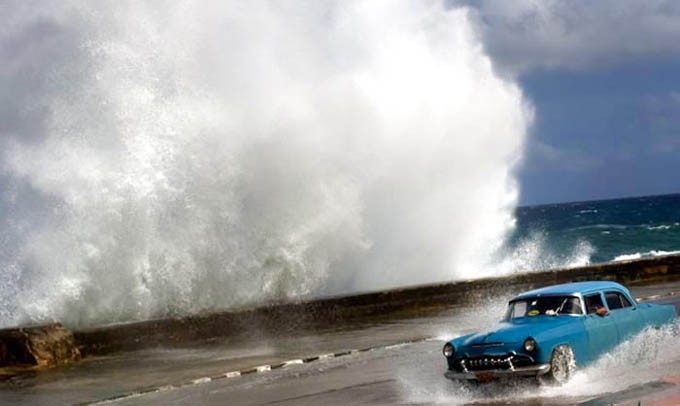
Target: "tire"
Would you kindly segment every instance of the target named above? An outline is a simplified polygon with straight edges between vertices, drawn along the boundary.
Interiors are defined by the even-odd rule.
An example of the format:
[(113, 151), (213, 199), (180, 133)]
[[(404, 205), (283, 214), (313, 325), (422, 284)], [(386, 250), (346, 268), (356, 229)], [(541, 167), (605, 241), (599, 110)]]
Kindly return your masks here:
[(566, 345), (562, 345), (555, 347), (552, 353), (550, 363), (550, 370), (545, 374), (539, 377), (539, 381), (544, 384), (555, 385), (562, 385), (569, 381), (575, 369), (575, 360), (573, 352), (570, 346)]

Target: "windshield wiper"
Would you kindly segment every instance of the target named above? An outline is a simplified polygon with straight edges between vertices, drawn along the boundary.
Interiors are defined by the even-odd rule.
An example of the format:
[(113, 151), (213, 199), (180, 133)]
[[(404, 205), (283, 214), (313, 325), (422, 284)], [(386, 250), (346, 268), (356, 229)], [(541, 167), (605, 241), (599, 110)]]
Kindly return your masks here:
[(569, 299), (570, 298), (565, 298), (555, 311), (555, 314), (560, 314), (562, 312), (565, 305)]

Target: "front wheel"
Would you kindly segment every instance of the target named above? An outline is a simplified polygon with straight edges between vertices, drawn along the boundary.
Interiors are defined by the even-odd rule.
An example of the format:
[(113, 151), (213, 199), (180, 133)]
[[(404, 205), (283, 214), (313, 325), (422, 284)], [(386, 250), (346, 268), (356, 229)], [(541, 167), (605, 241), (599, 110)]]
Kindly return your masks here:
[(552, 353), (550, 363), (550, 370), (545, 374), (539, 377), (541, 383), (556, 385), (561, 385), (567, 382), (571, 377), (575, 369), (575, 359), (572, 349), (567, 345), (560, 345), (555, 348)]

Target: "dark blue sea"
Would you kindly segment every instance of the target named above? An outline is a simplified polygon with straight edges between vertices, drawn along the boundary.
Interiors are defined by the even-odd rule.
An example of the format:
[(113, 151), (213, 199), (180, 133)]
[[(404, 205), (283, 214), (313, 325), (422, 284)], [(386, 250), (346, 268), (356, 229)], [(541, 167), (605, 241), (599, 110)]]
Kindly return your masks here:
[(527, 207), (519, 207), (516, 211), (517, 226), (510, 243), (511, 249), (517, 252), (516, 256), (532, 263), (526, 266), (543, 268), (548, 267), (582, 265), (588, 263), (599, 263), (671, 254), (680, 254), (680, 194), (665, 195), (543, 205)]

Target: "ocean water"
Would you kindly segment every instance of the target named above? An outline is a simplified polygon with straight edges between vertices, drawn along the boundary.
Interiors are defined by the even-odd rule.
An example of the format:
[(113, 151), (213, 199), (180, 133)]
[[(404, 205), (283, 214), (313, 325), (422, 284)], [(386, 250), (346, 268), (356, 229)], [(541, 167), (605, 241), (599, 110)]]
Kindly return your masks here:
[(527, 255), (527, 252), (537, 251), (532, 268), (559, 266), (581, 265), (589, 263), (601, 263), (671, 254), (680, 254), (680, 194), (665, 195), (543, 205), (538, 206), (520, 207), (516, 209), (517, 227), (509, 242), (509, 250)]

